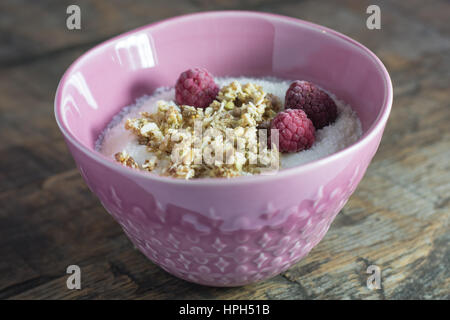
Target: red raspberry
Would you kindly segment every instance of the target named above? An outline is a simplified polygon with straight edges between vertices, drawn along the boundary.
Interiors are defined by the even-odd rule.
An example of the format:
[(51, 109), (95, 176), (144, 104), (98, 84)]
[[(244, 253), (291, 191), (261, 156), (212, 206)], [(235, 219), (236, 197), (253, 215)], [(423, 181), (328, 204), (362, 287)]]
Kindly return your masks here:
[(205, 109), (215, 98), (219, 90), (219, 88), (215, 82), (212, 75), (204, 68), (192, 68), (181, 73), (175, 85), (176, 95), (176, 103), (180, 105), (187, 105)]
[(279, 151), (284, 152), (296, 152), (308, 149), (312, 146), (315, 140), (315, 129), (311, 121), (303, 110), (297, 109), (288, 109), (277, 114), (277, 116), (272, 120), (271, 129), (279, 129)]
[(335, 102), (330, 98), (328, 94), (310, 82), (300, 81), (297, 80), (292, 83), (286, 93), (285, 102), (285, 108), (302, 109), (312, 121), (317, 130), (322, 128), (334, 122), (337, 117), (337, 108)]

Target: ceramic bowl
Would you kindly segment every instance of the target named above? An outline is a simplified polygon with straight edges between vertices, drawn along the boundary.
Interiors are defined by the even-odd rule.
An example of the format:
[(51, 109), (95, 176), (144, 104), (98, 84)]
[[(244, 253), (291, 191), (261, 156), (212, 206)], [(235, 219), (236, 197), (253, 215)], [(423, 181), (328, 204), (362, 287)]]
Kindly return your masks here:
[[(191, 14), (148, 25), (111, 39), (90, 50), (73, 63), (61, 79), (56, 95), (55, 112), (57, 122), (84, 180), (106, 209), (121, 226), (134, 245), (154, 263), (175, 276), (196, 283), (214, 286), (239, 286), (275, 276), (305, 257), (324, 236), (333, 220), (358, 185), (378, 147), (392, 105), (392, 85), (386, 69), (375, 55), (359, 43), (330, 29), (297, 19), (265, 13), (227, 11)], [(159, 176), (124, 167), (94, 150), (95, 142), (101, 132), (122, 107), (133, 103), (135, 99), (162, 86), (172, 86), (181, 72), (193, 66), (204, 66), (216, 76), (273, 76), (281, 78), (309, 80), (332, 92), (352, 106), (361, 120), (364, 135), (358, 142), (330, 156), (295, 168), (280, 170), (277, 174), (225, 179), (199, 179), (189, 181)]]

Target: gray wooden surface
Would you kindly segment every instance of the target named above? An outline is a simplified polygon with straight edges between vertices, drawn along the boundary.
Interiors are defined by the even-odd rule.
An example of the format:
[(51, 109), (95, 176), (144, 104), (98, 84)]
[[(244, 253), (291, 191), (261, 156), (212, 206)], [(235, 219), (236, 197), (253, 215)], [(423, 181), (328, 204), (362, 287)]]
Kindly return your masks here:
[[(421, 1), (291, 1), (252, 0), (130, 1), (4, 1), (0, 4), (0, 299), (102, 299), (106, 298), (119, 299), (232, 299), (375, 299), (450, 298), (449, 210), (450, 198), (450, 94), (450, 26), (449, 22), (450, 2), (443, 0)], [(185, 13), (214, 9), (242, 9), (272, 12), (301, 18), (336, 29), (363, 43), (380, 57), (391, 74), (394, 84), (394, 105), (380, 148), (357, 190), (330, 228), (324, 239), (307, 257), (283, 274), (266, 281), (240, 288), (209, 288), (188, 283), (168, 275), (135, 250), (119, 227), (90, 192), (76, 169), (53, 118), (53, 99), (58, 80), (72, 61), (92, 46), (114, 35), (157, 20)], [(65, 27), (66, 9), (69, 4), (78, 4), (82, 11), (82, 31), (68, 31)], [(66, 266), (77, 263), (82, 269), (82, 290), (69, 291), (66, 287)], [(370, 31), (365, 27), (366, 9), (369, 4), (379, 4), (382, 16), (382, 29)], [(366, 267), (372, 264), (378, 265), (382, 272), (382, 289), (371, 291), (366, 288)]]

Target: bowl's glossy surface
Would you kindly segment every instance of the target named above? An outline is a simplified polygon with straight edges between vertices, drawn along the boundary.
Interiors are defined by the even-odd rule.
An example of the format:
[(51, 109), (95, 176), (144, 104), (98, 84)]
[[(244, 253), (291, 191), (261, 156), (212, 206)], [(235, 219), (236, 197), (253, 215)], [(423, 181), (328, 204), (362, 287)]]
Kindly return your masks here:
[[(366, 48), (354, 41), (329, 29), (296, 19), (263, 13), (229, 11), (194, 14), (175, 18), (140, 28), (110, 40), (89, 51), (73, 63), (60, 82), (55, 101), (56, 119), (83, 178), (108, 211), (120, 224), (133, 243), (151, 260), (172, 274), (189, 281), (216, 286), (242, 285), (276, 275), (301, 259), (322, 239), (336, 215), (344, 205), (358, 184), (378, 147), (392, 105), (392, 86), (389, 76), (381, 62)], [(186, 181), (162, 177), (126, 168), (94, 151), (94, 144), (100, 132), (117, 112), (143, 94), (150, 93), (157, 87), (173, 85), (180, 72), (194, 66), (204, 66), (217, 76), (273, 76), (282, 78), (311, 80), (352, 105), (361, 119), (364, 135), (360, 141), (335, 154), (299, 167), (280, 171), (275, 175)]]

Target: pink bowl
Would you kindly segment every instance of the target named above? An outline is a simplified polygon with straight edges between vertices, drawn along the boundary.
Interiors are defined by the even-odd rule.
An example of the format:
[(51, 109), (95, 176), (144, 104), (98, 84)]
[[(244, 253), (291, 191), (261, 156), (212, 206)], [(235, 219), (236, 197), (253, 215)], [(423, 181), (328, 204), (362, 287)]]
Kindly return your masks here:
[[(351, 39), (330, 29), (292, 18), (263, 13), (227, 11), (193, 14), (170, 19), (140, 28), (100, 44), (83, 55), (67, 70), (59, 84), (55, 102), (56, 119), (76, 163), (87, 184), (106, 209), (117, 221), (134, 244), (152, 261), (171, 274), (189, 281), (211, 286), (232, 286), (243, 285), (277, 275), (303, 258), (324, 236), (334, 218), (356, 188), (378, 147), (392, 105), (392, 86), (389, 75), (380, 60), (365, 47)], [(117, 112), (143, 94), (150, 93), (157, 87), (173, 85), (180, 72), (194, 66), (204, 66), (217, 76), (272, 76), (290, 79), (304, 79), (317, 83), (352, 105), (361, 119), (364, 135), (358, 142), (331, 156), (294, 168), (279, 171), (276, 175), (266, 175), (228, 179), (203, 179), (188, 181), (162, 177), (123, 167), (95, 151), (94, 144), (99, 134)]]

